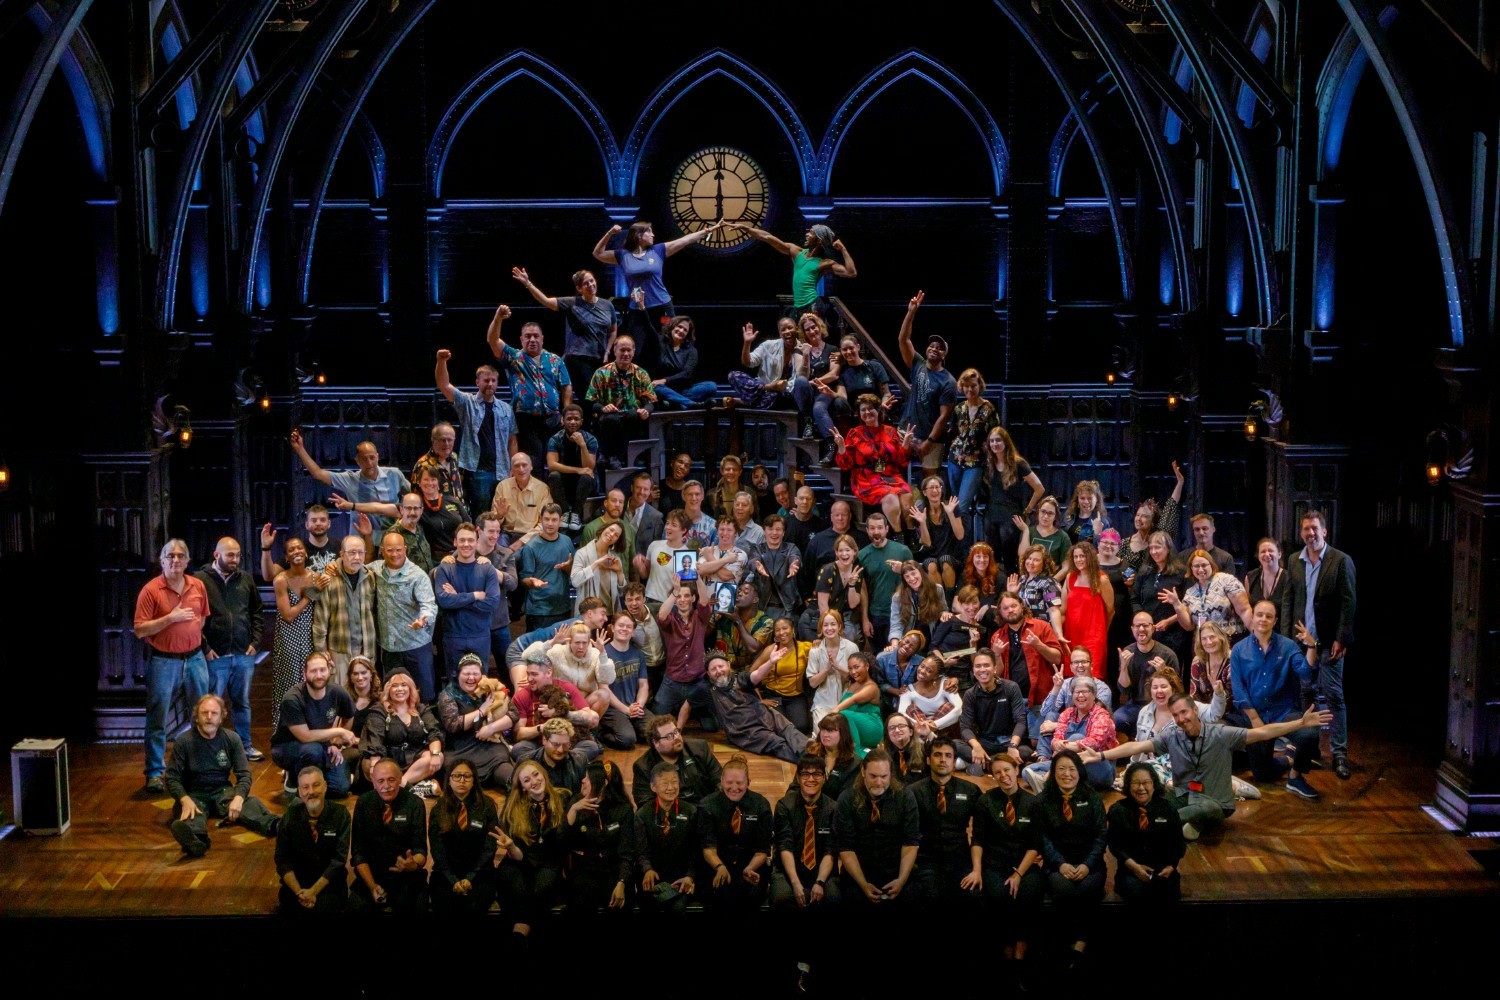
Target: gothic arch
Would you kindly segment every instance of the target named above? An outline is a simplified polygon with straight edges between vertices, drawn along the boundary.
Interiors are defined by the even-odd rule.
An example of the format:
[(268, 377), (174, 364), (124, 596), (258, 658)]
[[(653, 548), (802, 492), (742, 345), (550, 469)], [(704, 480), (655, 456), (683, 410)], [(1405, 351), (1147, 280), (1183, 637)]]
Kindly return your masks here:
[(427, 163), (429, 189), (433, 198), (440, 198), (442, 177), (453, 139), (476, 108), (497, 90), (518, 77), (528, 77), (550, 90), (584, 123), (593, 137), (605, 169), (608, 188), (614, 195), (621, 157), (615, 139), (597, 105), (562, 71), (527, 50), (517, 50), (499, 59), (476, 76), (459, 92), (440, 118), (429, 147)]

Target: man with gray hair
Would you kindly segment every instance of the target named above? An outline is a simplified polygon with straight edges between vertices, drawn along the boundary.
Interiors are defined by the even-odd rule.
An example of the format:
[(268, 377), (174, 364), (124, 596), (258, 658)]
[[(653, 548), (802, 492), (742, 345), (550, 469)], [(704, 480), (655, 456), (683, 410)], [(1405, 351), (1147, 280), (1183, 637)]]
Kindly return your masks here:
[(162, 573), (148, 582), (139, 593), (134, 614), (133, 634), (147, 643), (145, 743), (145, 790), (156, 794), (167, 791), (163, 777), (166, 738), (165, 729), (166, 713), (180, 692), (185, 689), (188, 702), (195, 704), (210, 688), (210, 678), (206, 660), (201, 650), (203, 625), (210, 613), (207, 593), (202, 581), (186, 573), (189, 555), (185, 541), (176, 538), (166, 541), (158, 554)]
[(310, 589), (306, 592), (316, 600), (313, 621), (313, 650), (328, 653), (332, 674), (331, 685), (342, 688), (346, 682), (349, 660), (356, 655), (363, 655), (373, 663), (379, 660), (379, 637), (375, 622), (376, 586), (364, 568), (365, 544), (358, 535), (349, 535), (342, 540), (339, 560), (328, 567), (317, 581), (317, 590)]
[(221, 817), (219, 827), (239, 823), (261, 836), (274, 837), (279, 821), (250, 793), (251, 777), (244, 745), (238, 733), (222, 729), (225, 707), (221, 696), (209, 692), (196, 701), (193, 725), (174, 740), (172, 755), (165, 772), (166, 789), (177, 804), (178, 817), (171, 823), (171, 832), (188, 856), (201, 858), (210, 848), (206, 822), (211, 815)]

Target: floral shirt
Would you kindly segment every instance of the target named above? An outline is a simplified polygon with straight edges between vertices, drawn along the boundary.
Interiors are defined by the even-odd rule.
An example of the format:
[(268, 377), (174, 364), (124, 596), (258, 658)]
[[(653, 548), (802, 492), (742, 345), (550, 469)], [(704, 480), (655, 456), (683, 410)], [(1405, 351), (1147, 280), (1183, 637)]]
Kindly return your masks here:
[(657, 399), (649, 374), (642, 367), (632, 364), (630, 371), (622, 375), (612, 363), (601, 367), (593, 374), (585, 398), (602, 406), (612, 404), (623, 410), (634, 410), (646, 407)]
[(1186, 588), (1181, 600), (1188, 608), (1195, 627), (1206, 621), (1219, 625), (1231, 639), (1246, 632), (1243, 623), (1233, 606), (1232, 595), (1245, 593), (1243, 584), (1231, 574), (1219, 572), (1212, 575), (1206, 587), (1196, 582)]
[(950, 444), (948, 454), (949, 461), (962, 468), (976, 468), (983, 463), (985, 442), (991, 430), (999, 425), (999, 418), (992, 403), (982, 399), (976, 409), (971, 413), (967, 401), (961, 401), (956, 404), (954, 415), (956, 421), (954, 436)]
[(906, 466), (909, 456), (894, 427), (886, 425), (879, 426), (873, 431), (861, 424), (850, 430), (845, 439), (845, 449), (837, 454), (836, 462), (840, 469), (851, 472), (852, 492), (864, 504), (877, 505), (886, 494), (906, 492)]
[(1102, 752), (1115, 746), (1117, 739), (1113, 718), (1109, 710), (1096, 702), (1086, 720), (1079, 717), (1078, 709), (1071, 705), (1060, 713), (1053, 741), (1054, 752), (1058, 751), (1069, 738), (1069, 731), (1082, 725), (1083, 731), (1082, 737), (1075, 737), (1080, 744), (1088, 749)]
[(500, 361), (507, 373), (511, 391), (511, 401), (515, 413), (549, 416), (559, 414), (561, 388), (571, 385), (569, 373), (561, 357), (544, 349), (539, 357), (534, 358), (511, 345), (504, 345)]

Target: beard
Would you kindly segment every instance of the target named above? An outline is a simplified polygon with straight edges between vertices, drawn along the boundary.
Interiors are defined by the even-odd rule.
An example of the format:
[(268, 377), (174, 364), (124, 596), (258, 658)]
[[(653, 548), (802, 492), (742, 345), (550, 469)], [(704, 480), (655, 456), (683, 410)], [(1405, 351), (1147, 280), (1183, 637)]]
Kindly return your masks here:
[(714, 688), (721, 691), (728, 690), (731, 686), (731, 679), (730, 675), (726, 673), (712, 680), (711, 682)]

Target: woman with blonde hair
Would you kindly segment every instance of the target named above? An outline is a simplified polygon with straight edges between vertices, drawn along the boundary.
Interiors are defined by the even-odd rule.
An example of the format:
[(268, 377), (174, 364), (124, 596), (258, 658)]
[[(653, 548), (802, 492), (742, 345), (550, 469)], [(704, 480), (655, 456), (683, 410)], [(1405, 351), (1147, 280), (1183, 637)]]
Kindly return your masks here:
[(1074, 542), (1088, 541), (1096, 545), (1100, 534), (1111, 526), (1105, 507), (1105, 501), (1099, 482), (1092, 480), (1082, 480), (1076, 484), (1074, 492), (1067, 509), (1065, 529)]
[(1204, 622), (1193, 634), (1193, 655), (1187, 680), (1194, 700), (1207, 701), (1222, 685), (1226, 702), (1223, 721), (1227, 724), (1248, 728), (1248, 719), (1234, 708), (1234, 701), (1230, 665), (1231, 640), (1223, 628), (1213, 622)]
[(830, 610), (819, 618), (819, 638), (808, 653), (806, 670), (807, 686), (812, 692), (811, 716), (814, 726), (842, 700), (848, 683), (848, 658), (858, 651), (858, 646), (846, 636), (844, 620), (837, 610)]
[(812, 634), (821, 635), (823, 618), (831, 612), (838, 612), (846, 636), (853, 642), (859, 642), (863, 637), (860, 620), (868, 618), (868, 588), (863, 569), (857, 560), (859, 545), (849, 534), (838, 536), (834, 543), (834, 561), (819, 568), (816, 575), (816, 610), (818, 626)]
[(553, 786), (538, 760), (528, 760), (518, 766), (500, 814), (500, 830), (493, 833), (498, 845), (498, 888), (503, 915), (510, 922), (513, 935), (528, 938), (532, 929), (555, 903), (563, 888), (563, 867), (566, 856), (566, 823), (570, 794), (568, 790)]
[(381, 708), (370, 712), (361, 741), (362, 767), (372, 768), (382, 758), (392, 758), (403, 770), (401, 784), (423, 798), (434, 797), (440, 792), (435, 782), (430, 781), (443, 767), (443, 732), (431, 707), (420, 704), (415, 683), (406, 668), (396, 667), (385, 681), (381, 701)]

